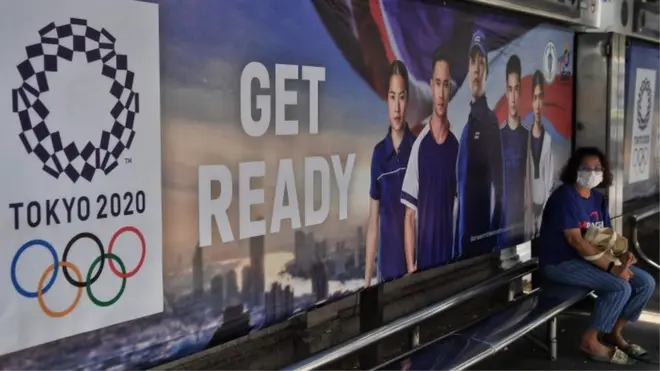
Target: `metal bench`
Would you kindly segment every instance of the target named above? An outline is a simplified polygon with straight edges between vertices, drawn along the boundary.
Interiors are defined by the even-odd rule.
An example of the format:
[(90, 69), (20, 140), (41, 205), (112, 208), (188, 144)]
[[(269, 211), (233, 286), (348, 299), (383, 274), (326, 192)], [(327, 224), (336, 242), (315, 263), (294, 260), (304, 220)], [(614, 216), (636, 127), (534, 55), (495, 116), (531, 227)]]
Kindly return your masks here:
[(389, 323), (375, 330), (363, 334), (352, 340), (316, 354), (309, 358), (289, 366), (284, 370), (311, 370), (318, 369), (376, 343), (382, 339), (401, 331), (413, 328), (422, 322), (469, 300), (491, 292), (496, 289), (511, 283), (536, 270), (538, 266), (538, 261), (534, 259), (523, 263), (520, 263), (496, 276), (490, 279), (452, 296), (438, 303), (423, 309), (417, 312), (403, 317)]
[[(504, 309), (464, 329), (453, 332), (384, 364), (376, 369), (437, 370), (461, 370), (471, 366), (501, 350), (518, 339), (525, 337), (547, 351), (554, 361), (557, 357), (557, 315), (576, 303), (586, 298), (592, 291), (576, 287), (553, 285), (549, 284), (513, 301)], [(547, 344), (532, 335), (531, 331), (544, 323), (548, 325)]]

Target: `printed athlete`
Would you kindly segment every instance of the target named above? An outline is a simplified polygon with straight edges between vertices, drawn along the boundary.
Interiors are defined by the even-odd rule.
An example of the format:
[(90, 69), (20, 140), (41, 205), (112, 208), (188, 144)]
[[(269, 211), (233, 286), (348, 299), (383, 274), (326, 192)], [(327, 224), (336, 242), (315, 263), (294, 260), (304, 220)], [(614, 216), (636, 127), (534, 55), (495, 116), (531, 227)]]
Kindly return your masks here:
[(532, 224), (531, 229), (532, 236), (538, 234), (540, 230), (542, 214), (545, 204), (549, 197), (553, 187), (554, 167), (554, 159), (552, 153), (552, 149), (551, 138), (545, 130), (543, 122), (543, 108), (544, 102), (545, 80), (543, 73), (538, 70), (533, 74), (532, 85), (532, 105), (533, 111), (531, 117), (532, 120), (530, 132), (530, 143), (529, 156), (530, 160), (528, 172), (531, 179), (532, 209), (533, 216), (529, 219)]
[(378, 282), (385, 281), (402, 276), (406, 273), (406, 261), (404, 255), (404, 228), (405, 208), (400, 201), (401, 190), (406, 169), (415, 137), (408, 127), (405, 117), (408, 100), (408, 92), (409, 76), (404, 63), (396, 59), (391, 65), (387, 100), (388, 108), (389, 126), (388, 135), (374, 147), (371, 165), (370, 208), (366, 242), (365, 286), (370, 286), (373, 275), (373, 264), (378, 250)]
[(580, 349), (591, 356), (593, 360), (616, 364), (632, 364), (635, 358), (644, 359), (648, 352), (641, 347), (626, 341), (622, 332), (628, 322), (637, 320), (654, 291), (656, 281), (647, 272), (635, 266), (636, 258), (628, 252), (623, 259), (624, 263), (618, 266), (603, 256), (593, 259), (599, 250), (582, 237), (581, 229), (592, 225), (612, 228), (606, 197), (593, 188), (611, 186), (612, 177), (605, 155), (597, 148), (580, 148), (572, 155), (562, 173), (561, 178), (563, 184), (552, 193), (545, 207), (540, 235), (540, 248), (539, 261), (542, 273), (550, 280), (566, 285), (582, 287), (595, 291), (597, 297), (591, 317), (591, 324), (582, 337)]
[[(405, 175), (400, 201), (407, 207), (405, 225), (405, 251), (408, 272), (434, 267), (448, 262), (455, 256), (452, 249), (453, 241), (453, 214), (456, 191), (456, 162), (458, 151), (458, 142), (455, 136), (451, 133), (447, 113), (451, 90), (451, 80), (449, 58), (441, 50), (434, 55), (432, 77), (430, 82), (433, 102), (432, 115), (413, 145), (408, 168)], [(417, 257), (414, 256), (415, 238), (415, 217), (417, 217)]]
[(525, 210), (532, 206), (526, 202), (529, 193), (528, 188), (527, 169), (529, 132), (522, 124), (519, 110), (520, 98), (520, 88), (522, 68), (520, 58), (513, 54), (509, 59), (506, 66), (506, 94), (508, 109), (508, 117), (504, 120), (500, 133), (501, 137), (504, 165), (504, 194), (506, 201), (506, 206), (504, 210), (504, 224), (508, 228), (500, 235), (501, 246), (507, 247), (516, 245), (523, 242), (525, 238), (524, 227)]
[(498, 240), (497, 233), (489, 234), (502, 228), (503, 216), (503, 161), (499, 126), (497, 118), (488, 105), (485, 94), (485, 83), (488, 72), (488, 63), (483, 34), (479, 30), (473, 34), (469, 54), (469, 79), (472, 97), (471, 110), (460, 140), (457, 168), (458, 188), (458, 217), (455, 247), (458, 254), (476, 255), (490, 252), (497, 248)]

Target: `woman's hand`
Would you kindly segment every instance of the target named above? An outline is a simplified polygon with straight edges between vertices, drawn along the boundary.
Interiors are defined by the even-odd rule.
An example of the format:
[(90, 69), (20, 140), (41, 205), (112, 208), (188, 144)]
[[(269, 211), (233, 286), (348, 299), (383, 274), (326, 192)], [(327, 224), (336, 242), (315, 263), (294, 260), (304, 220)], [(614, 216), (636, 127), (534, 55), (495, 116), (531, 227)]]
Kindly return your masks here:
[(629, 281), (632, 277), (632, 272), (625, 265), (621, 265), (613, 268), (611, 271), (612, 274), (627, 281)]
[(628, 253), (623, 254), (620, 259), (624, 264), (629, 261), (631, 261), (631, 264), (629, 265), (633, 265), (636, 264), (638, 260), (637, 259), (635, 255), (631, 252), (626, 252)]
[(612, 274), (625, 280), (628, 281), (632, 278), (633, 274), (629, 269), (633, 262), (633, 259), (629, 258), (627, 258), (627, 260), (621, 265), (613, 267), (611, 271)]

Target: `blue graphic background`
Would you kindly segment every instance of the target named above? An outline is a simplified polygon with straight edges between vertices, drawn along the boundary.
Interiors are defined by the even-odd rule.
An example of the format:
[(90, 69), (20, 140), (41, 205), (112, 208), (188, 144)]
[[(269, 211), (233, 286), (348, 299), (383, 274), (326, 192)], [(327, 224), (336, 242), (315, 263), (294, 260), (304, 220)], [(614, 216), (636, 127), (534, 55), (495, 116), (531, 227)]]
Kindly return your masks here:
[[(320, 302), (342, 296), (361, 288), (364, 271), (364, 228), (368, 201), (368, 165), (373, 145), (386, 134), (388, 118), (380, 87), (379, 69), (390, 64), (383, 54), (361, 48), (359, 40), (337, 38), (328, 20), (347, 25), (350, 35), (371, 22), (342, 18), (351, 13), (323, 8), (331, 2), (298, 0), (259, 2), (252, 0), (152, 0), (160, 5), (160, 34), (163, 147), (164, 279), (165, 311), (160, 314), (64, 339), (0, 357), (0, 369), (130, 369), (150, 367), (203, 350), (219, 329), (240, 328), (239, 334), (257, 330)], [(355, 152), (358, 158), (354, 177), (356, 197), (349, 196), (349, 221), (324, 224), (304, 231), (285, 230), (264, 239), (216, 245), (201, 250), (197, 245), (197, 165), (223, 163), (233, 166), (238, 162), (333, 153), (345, 154)], [(392, 38), (383, 41), (399, 49), (414, 78), (418, 106), (410, 110), (421, 119), (429, 114), (430, 51), (443, 44), (456, 50), (456, 68), (452, 70), (456, 92), (450, 108), (453, 132), (461, 132), (468, 106), (467, 89), (463, 84), (467, 70), (468, 41), (463, 42), (477, 27), (486, 34), (492, 76), (487, 93), (492, 106), (504, 96), (504, 66), (510, 53), (519, 53), (526, 63), (522, 74), (529, 74), (532, 63), (542, 67), (543, 47), (549, 39), (559, 46), (572, 41), (572, 33), (542, 24), (534, 20), (483, 12), (474, 6), (465, 11), (424, 2), (382, 1), (384, 18)], [(244, 65), (258, 60), (272, 72), (275, 64), (320, 65), (327, 69), (320, 99), (320, 142), (302, 134), (299, 139), (276, 137), (271, 132), (257, 142), (251, 142), (240, 126), (239, 78)], [(274, 312), (244, 291), (245, 267), (253, 263), (253, 253), (265, 259), (266, 294), (283, 298), (283, 310), (276, 301)], [(553, 127), (567, 124), (545, 121), (559, 155), (569, 149), (570, 140)], [(300, 261), (307, 261), (310, 250), (324, 261), (311, 267), (323, 274), (303, 276), (296, 268)], [(372, 44), (372, 37), (362, 39)], [(249, 151), (254, 146), (261, 152)]]

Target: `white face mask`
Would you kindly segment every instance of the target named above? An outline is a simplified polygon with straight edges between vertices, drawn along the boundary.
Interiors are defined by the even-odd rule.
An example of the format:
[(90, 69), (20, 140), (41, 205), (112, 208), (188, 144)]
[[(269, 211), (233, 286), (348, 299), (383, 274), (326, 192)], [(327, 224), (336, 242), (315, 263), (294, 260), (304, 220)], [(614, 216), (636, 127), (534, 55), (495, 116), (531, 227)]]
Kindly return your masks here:
[(594, 188), (600, 184), (603, 180), (603, 171), (578, 171), (577, 181), (578, 185), (590, 189)]

